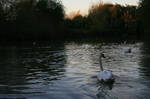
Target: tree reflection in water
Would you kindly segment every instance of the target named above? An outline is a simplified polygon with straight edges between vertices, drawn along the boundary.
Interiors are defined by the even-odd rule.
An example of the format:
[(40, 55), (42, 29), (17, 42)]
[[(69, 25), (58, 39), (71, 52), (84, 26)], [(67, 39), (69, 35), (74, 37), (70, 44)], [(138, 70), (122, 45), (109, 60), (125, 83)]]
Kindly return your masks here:
[(143, 79), (144, 80), (140, 80), (147, 85), (148, 85), (149, 88), (150, 86), (150, 42), (148, 41), (144, 42), (144, 43), (141, 49), (142, 51), (142, 53), (140, 65), (139, 71), (140, 69), (140, 74)]
[(47, 85), (52, 83), (56, 80), (58, 80), (65, 76), (64, 75), (65, 69), (64, 69), (66, 61), (65, 58), (65, 53), (63, 49), (63, 44), (61, 44), (57, 45), (44, 47), (37, 47), (39, 46), (33, 47), (22, 47), (24, 48), (16, 47), (1, 47), (0, 50), (1, 57), (0, 58), (0, 63), (1, 67), (0, 72), (0, 94), (23, 94), (38, 93), (42, 93), (42, 88)]

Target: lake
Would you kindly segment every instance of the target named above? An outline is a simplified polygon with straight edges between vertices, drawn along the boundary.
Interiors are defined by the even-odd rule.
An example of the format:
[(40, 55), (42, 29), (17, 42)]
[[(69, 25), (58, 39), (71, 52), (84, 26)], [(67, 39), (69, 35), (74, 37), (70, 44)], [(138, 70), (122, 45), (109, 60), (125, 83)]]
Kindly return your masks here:
[[(87, 42), (71, 41), (69, 42), (52, 44), (47, 42), (37, 43), (33, 45), (31, 43), (30, 45), (26, 44), (21, 46), (1, 46), (0, 49), (0, 99), (149, 99), (150, 93), (150, 66), (149, 62), (150, 58), (150, 53), (147, 53), (149, 49), (144, 44), (139, 42), (129, 43), (122, 42), (124, 43), (94, 42)], [(111, 84), (107, 84), (97, 81), (97, 75), (100, 70), (99, 63), (99, 57), (100, 53), (104, 53), (106, 58), (102, 59), (103, 63), (104, 69), (112, 71), (115, 77), (115, 82)], [(125, 52), (128, 48), (132, 49), (131, 53)]]

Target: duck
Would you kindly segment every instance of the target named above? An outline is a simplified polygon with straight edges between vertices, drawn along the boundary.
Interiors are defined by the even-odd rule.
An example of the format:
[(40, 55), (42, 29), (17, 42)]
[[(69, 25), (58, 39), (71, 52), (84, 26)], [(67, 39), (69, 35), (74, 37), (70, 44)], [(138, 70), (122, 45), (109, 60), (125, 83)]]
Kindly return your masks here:
[(102, 58), (105, 58), (105, 56), (102, 52), (99, 57), (99, 62), (101, 71), (98, 73), (97, 77), (99, 81), (108, 82), (113, 82), (114, 81), (114, 77), (112, 73), (112, 71), (108, 70), (104, 70), (102, 64)]
[(126, 48), (125, 51), (125, 53), (131, 53), (132, 51), (132, 49), (130, 48)]

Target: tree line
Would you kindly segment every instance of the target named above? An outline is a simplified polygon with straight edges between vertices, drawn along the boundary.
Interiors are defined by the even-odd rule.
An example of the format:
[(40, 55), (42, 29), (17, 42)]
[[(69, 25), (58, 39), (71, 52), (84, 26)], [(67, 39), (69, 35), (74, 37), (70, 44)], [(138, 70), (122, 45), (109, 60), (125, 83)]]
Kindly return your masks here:
[[(148, 18), (149, 17), (145, 18), (145, 16), (149, 10), (145, 7), (146, 3), (148, 5), (149, 1), (147, 0), (141, 0), (139, 6), (124, 6), (117, 4), (108, 4), (98, 3), (90, 7), (88, 15), (84, 16), (80, 14), (75, 15), (73, 18), (65, 18), (65, 14), (64, 7), (61, 2), (62, 1), (56, 0), (0, 0), (0, 40), (7, 41), (11, 40), (9, 41), (15, 40), (13, 41), (44, 40), (50, 40), (61, 39), (72, 38), (95, 37), (106, 37), (126, 39), (130, 38), (135, 39), (141, 39), (142, 36), (144, 36), (145, 26), (146, 28), (145, 24), (150, 24), (147, 22)], [(147, 30), (149, 29), (148, 27)]]
[(75, 15), (72, 19), (66, 19), (66, 25), (71, 32), (80, 33), (84, 34), (85, 35), (95, 36), (104, 37), (111, 37), (115, 38), (119, 36), (119, 38), (124, 39), (132, 38), (136, 39), (140, 39), (141, 35), (143, 31), (142, 25), (139, 19), (138, 20), (138, 16), (137, 12), (138, 10), (137, 6), (129, 6), (131, 5), (124, 6), (117, 4), (107, 4), (99, 3), (92, 6), (91, 7), (87, 16), (83, 16), (80, 14)]
[(51, 0), (0, 0), (0, 29), (1, 27), (0, 34), (0, 39), (3, 40), (23, 40), (21, 41), (28, 40), (46, 40), (51, 39), (55, 37), (59, 38), (59, 37), (63, 36), (60, 32), (61, 27), (62, 29), (62, 24), (64, 17), (64, 10), (62, 4), (59, 2), (61, 1)]

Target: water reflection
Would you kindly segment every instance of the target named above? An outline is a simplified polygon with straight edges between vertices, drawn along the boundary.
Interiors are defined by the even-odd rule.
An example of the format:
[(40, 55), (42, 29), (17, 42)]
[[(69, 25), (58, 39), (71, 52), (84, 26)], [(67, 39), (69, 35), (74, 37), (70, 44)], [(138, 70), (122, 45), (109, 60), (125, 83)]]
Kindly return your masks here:
[(25, 71), (22, 66), (19, 65), (19, 56), (20, 55), (16, 54), (16, 48), (14, 47), (10, 48), (1, 48), (0, 52), (1, 56), (2, 56), (4, 57), (0, 57), (0, 63), (1, 67), (0, 72), (0, 83), (1, 87), (0, 89), (0, 93), (16, 93), (16, 91), (14, 90), (16, 86), (12, 87), (10, 87), (8, 86), (15, 85), (20, 85), (25, 83), (26, 82), (24, 74), (25, 74)]
[[(51, 83), (55, 83), (53, 82), (60, 79), (65, 76), (64, 75), (65, 69), (64, 69), (66, 61), (65, 58), (65, 53), (63, 49), (63, 44), (58, 44), (60, 45), (53, 45), (42, 48), (41, 46), (39, 47), (27, 47), (23, 48), (17, 47), (1, 47), (0, 50), (0, 56), (1, 54), (0, 61), (0, 67), (1, 65), (0, 74), (0, 94), (8, 94), (8, 95), (5, 96), (9, 96), (9, 94), (27, 94), (40, 93), (45, 93), (45, 91), (41, 89), (43, 89), (43, 87), (48, 85)], [(62, 52), (60, 53), (56, 53), (57, 51)], [(15, 98), (19, 97), (16, 95), (16, 97)], [(0, 95), (1, 97), (0, 98), (3, 96), (1, 95)]]
[(141, 81), (147, 85), (149, 88), (150, 86), (150, 42), (145, 42), (142, 47), (141, 50), (142, 50), (142, 54), (141, 59), (140, 66), (139, 70), (140, 68), (140, 75), (142, 76), (141, 80), (142, 79)]
[(100, 99), (111, 99), (113, 97), (115, 96), (110, 96), (112, 95), (108, 92), (111, 91), (114, 85), (114, 83), (107, 83), (99, 82), (98, 85), (98, 90), (97, 97)]
[[(16, 47), (0, 47), (0, 67), (1, 65), (0, 74), (0, 98), (19, 99), (19, 98), (26, 99), (120, 99), (124, 98), (135, 99), (148, 99), (150, 90), (148, 86), (149, 78), (149, 71), (148, 54), (142, 54), (139, 48), (143, 45), (140, 43), (104, 43), (98, 42), (98, 43), (80, 42), (79, 44), (74, 42), (68, 42), (70, 43), (60, 44), (37, 45), (33, 47), (32, 46)], [(101, 52), (105, 54), (106, 58), (103, 61), (104, 69), (112, 71), (115, 76), (115, 82), (112, 84), (107, 84), (98, 82), (97, 75), (100, 71), (99, 62), (99, 55)], [(133, 52), (129, 53), (125, 53), (124, 49), (131, 48)]]

